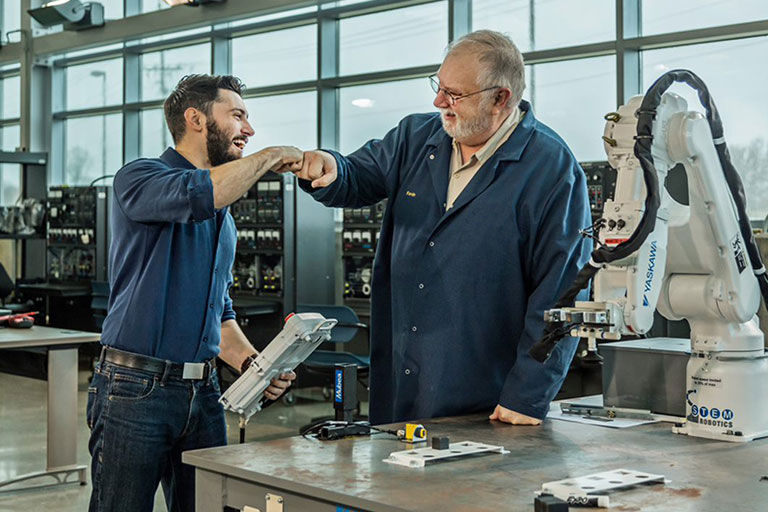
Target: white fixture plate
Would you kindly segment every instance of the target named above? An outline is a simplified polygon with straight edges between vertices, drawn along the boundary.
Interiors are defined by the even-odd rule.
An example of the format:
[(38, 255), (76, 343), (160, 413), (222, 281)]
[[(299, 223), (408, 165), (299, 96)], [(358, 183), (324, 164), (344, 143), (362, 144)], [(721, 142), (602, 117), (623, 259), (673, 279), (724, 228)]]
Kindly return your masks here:
[(384, 462), (408, 467), (424, 467), (427, 463), (435, 461), (461, 457), (483, 453), (496, 453), (505, 454), (510, 452), (502, 446), (497, 446), (469, 441), (463, 441), (456, 443), (450, 443), (448, 449), (441, 450), (437, 450), (430, 447), (394, 452), (391, 453), (389, 457), (383, 460)]
[(576, 497), (582, 497), (599, 492), (652, 482), (663, 483), (665, 476), (651, 473), (622, 469), (599, 473), (581, 477), (565, 479), (542, 484), (542, 492), (551, 494), (562, 499), (566, 499), (571, 496)]

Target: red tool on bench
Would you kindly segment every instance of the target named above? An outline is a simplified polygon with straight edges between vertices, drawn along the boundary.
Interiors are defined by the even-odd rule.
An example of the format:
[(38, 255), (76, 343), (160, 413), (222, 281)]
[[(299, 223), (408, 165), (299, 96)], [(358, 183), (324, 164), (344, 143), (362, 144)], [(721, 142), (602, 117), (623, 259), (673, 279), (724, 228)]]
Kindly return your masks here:
[(0, 316), (0, 325), (12, 328), (31, 328), (34, 324), (34, 320), (33, 316), (38, 314), (38, 312), (24, 312), (26, 313), (13, 314)]

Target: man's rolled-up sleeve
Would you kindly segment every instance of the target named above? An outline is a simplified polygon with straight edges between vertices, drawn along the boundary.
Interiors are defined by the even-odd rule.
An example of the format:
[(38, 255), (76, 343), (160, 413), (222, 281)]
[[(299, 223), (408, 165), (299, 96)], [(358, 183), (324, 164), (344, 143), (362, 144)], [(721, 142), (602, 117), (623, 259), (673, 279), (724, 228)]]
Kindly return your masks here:
[[(573, 169), (554, 189), (547, 200), (535, 233), (530, 235), (535, 244), (529, 264), (531, 292), (529, 296), (525, 318), (525, 326), (516, 349), (516, 360), (505, 381), (499, 401), (500, 405), (513, 411), (537, 418), (542, 418), (547, 414), (549, 405), (561, 386), (577, 348), (578, 339), (570, 337), (562, 338), (547, 361), (542, 364), (532, 358), (528, 353), (532, 346), (543, 335), (545, 324), (543, 317), (544, 311), (552, 307), (560, 297), (572, 284), (580, 268), (588, 261), (592, 246), (591, 241), (583, 238), (578, 231), (591, 224), (591, 219), (584, 174), (578, 165), (573, 164)], [(587, 300), (587, 294), (585, 289), (576, 300)]]
[(205, 220), (213, 217), (215, 213), (213, 195), (213, 186), (208, 169), (169, 169), (157, 161), (147, 159), (137, 161), (119, 171), (115, 177), (113, 187), (117, 202), (127, 216), (137, 222), (171, 222), (186, 223)]
[(223, 312), (221, 318), (222, 323), (228, 320), (236, 319), (236, 314), (233, 307), (233, 302), (230, 296), (229, 291), (233, 284), (233, 276), (230, 271), (224, 294), (224, 307)]

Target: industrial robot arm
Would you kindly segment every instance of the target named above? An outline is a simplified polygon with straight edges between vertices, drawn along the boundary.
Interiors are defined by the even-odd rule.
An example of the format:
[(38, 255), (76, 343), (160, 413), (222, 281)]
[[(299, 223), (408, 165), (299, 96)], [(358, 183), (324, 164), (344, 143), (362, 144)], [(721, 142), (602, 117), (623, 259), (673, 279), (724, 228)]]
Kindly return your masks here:
[[(544, 361), (560, 337), (569, 334), (587, 338), (589, 350), (596, 355), (596, 340), (617, 340), (626, 335), (643, 335), (651, 328), (655, 309), (670, 320), (687, 319), (691, 325), (692, 360), (711, 361), (708, 365), (689, 368), (689, 395), (697, 393), (699, 399), (708, 394), (699, 389), (703, 379), (709, 382), (715, 369), (726, 372), (718, 375), (719, 388), (730, 369), (712, 362), (736, 359), (755, 362), (753, 371), (766, 372), (762, 335), (756, 318), (761, 292), (764, 298), (768, 295), (768, 281), (746, 214), (744, 191), (737, 173), (731, 164), (718, 113), (705, 85), (695, 74), (684, 70), (666, 72), (643, 96), (634, 97), (616, 112), (608, 115), (604, 138), (609, 161), (617, 170), (615, 199), (606, 202), (597, 248), (571, 290), (544, 316), (549, 325), (543, 339), (530, 351), (533, 358)], [(684, 166), (688, 181), (688, 206), (674, 200), (664, 185), (667, 174), (677, 163)], [(689, 111), (684, 98), (666, 91), (675, 81), (684, 82), (696, 89), (708, 115)], [(735, 396), (753, 392), (738, 386), (732, 377), (730, 391), (709, 394), (708, 399), (733, 412)], [(594, 301), (573, 303), (574, 296), (594, 275)], [(753, 433), (768, 428), (768, 415), (743, 428)], [(727, 428), (685, 432), (720, 439)], [(756, 390), (766, 387), (768, 372), (763, 377), (751, 386)], [(692, 418), (689, 399), (689, 424)]]

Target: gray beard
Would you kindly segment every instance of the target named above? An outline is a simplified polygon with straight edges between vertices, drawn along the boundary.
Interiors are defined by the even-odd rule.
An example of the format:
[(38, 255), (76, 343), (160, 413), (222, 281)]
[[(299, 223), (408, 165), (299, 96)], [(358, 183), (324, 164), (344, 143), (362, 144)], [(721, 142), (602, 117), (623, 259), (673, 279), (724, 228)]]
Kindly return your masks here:
[(461, 143), (461, 142), (472, 139), (478, 135), (489, 130), (492, 124), (491, 117), (485, 113), (485, 101), (478, 107), (478, 114), (470, 118), (466, 117), (462, 119), (456, 117), (456, 122), (452, 128), (447, 126), (443, 113), (441, 111), (441, 119), (444, 130), (454, 139)]

